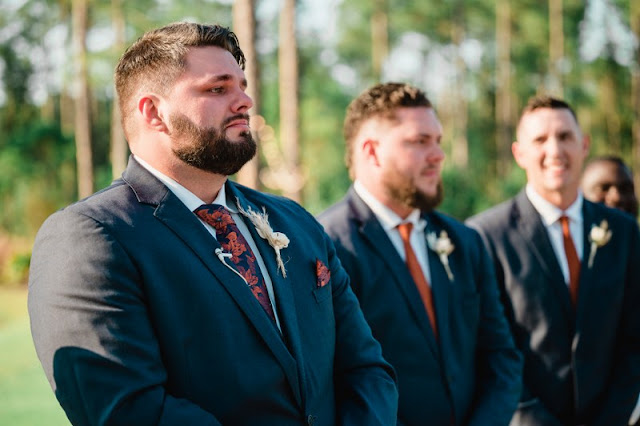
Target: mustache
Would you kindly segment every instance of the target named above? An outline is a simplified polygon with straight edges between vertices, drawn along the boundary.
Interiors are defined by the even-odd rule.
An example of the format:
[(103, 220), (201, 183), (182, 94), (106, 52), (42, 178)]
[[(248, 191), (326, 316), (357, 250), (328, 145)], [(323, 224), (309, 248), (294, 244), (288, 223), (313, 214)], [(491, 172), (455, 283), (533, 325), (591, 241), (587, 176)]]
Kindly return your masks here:
[(235, 120), (242, 119), (244, 119), (248, 121), (250, 120), (250, 116), (247, 114), (239, 114), (229, 117), (222, 122), (223, 126), (225, 126)]

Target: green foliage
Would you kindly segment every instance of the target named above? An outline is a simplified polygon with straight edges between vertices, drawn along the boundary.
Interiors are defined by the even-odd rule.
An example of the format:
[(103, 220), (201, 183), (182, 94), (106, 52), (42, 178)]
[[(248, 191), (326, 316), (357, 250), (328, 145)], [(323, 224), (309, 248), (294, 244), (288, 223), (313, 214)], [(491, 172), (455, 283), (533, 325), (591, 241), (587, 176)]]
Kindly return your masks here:
[(61, 426), (70, 424), (58, 403), (44, 375), (35, 353), (29, 330), (29, 322), (26, 309), (27, 288), (9, 289), (0, 287), (0, 345), (3, 349), (0, 353), (0, 408), (0, 424), (15, 426), (29, 426), (34, 425)]

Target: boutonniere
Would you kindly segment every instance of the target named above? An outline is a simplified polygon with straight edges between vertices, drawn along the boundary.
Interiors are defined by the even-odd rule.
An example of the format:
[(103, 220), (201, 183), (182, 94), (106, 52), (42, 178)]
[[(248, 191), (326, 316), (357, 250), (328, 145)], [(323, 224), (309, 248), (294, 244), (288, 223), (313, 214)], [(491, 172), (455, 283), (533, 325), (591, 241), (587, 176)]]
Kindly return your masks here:
[(453, 281), (454, 277), (449, 266), (448, 256), (452, 253), (455, 248), (448, 236), (446, 231), (442, 230), (437, 238), (435, 231), (427, 234), (427, 239), (428, 247), (437, 254), (447, 273), (449, 280)]
[(591, 268), (598, 248), (603, 246), (607, 244), (610, 240), (612, 236), (612, 231), (608, 229), (608, 224), (607, 220), (602, 220), (600, 226), (592, 225), (589, 235), (589, 240), (591, 243), (590, 248), (590, 252), (588, 262), (588, 267)]
[(238, 209), (241, 214), (249, 219), (256, 229), (259, 236), (267, 241), (274, 250), (276, 254), (278, 268), (281, 272), (284, 278), (286, 278), (286, 271), (281, 256), (281, 250), (288, 247), (290, 240), (284, 233), (273, 231), (268, 221), (268, 215), (264, 206), (262, 213), (254, 211), (249, 206), (248, 210), (244, 210), (240, 204), (239, 200), (236, 197), (236, 202)]

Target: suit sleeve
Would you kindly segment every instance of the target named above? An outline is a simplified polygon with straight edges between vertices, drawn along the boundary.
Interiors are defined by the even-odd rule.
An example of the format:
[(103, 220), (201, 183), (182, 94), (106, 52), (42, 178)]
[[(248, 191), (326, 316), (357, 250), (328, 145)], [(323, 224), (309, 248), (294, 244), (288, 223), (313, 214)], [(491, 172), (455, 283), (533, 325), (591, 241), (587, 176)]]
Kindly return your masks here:
[(475, 241), (478, 253), (478, 258), (476, 270), (476, 280), (481, 302), (480, 322), (478, 333), (477, 366), (477, 380), (475, 402), (469, 425), (503, 424), (508, 425), (517, 405), (520, 396), (522, 384), (522, 357), (515, 347), (499, 296), (498, 288), (489, 257), (479, 236), (474, 232)]
[(220, 424), (212, 415), (189, 401), (169, 395), (163, 386), (167, 379), (156, 338), (149, 319), (140, 275), (128, 254), (106, 228), (89, 217), (64, 210), (48, 219), (39, 232), (34, 245), (30, 274), (28, 304), (33, 338), (38, 356), (56, 396), (73, 425), (108, 425), (112, 424), (165, 425), (187, 424), (212, 425)]
[(603, 393), (606, 397), (603, 404), (599, 409), (591, 425), (595, 426), (618, 425), (627, 425), (632, 411), (636, 403), (640, 386), (640, 261), (640, 234), (636, 223), (630, 231), (630, 250), (626, 267), (625, 287), (621, 319), (617, 340), (615, 367), (608, 390)]
[(349, 278), (337, 257), (333, 244), (325, 233), (325, 239), (329, 252), (334, 312), (336, 325), (335, 383), (337, 407), (337, 424), (344, 425), (362, 424), (371, 425), (391, 425), (396, 423), (398, 398), (394, 372), (391, 366), (383, 359), (380, 345), (374, 338), (349, 284)]

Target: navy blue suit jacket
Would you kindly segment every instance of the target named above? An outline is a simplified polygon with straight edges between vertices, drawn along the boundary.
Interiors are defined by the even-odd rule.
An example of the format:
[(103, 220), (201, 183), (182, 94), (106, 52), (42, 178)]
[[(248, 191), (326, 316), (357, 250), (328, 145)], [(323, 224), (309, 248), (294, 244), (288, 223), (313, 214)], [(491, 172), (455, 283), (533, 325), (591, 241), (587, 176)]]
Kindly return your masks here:
[(374, 334), (383, 347), (383, 355), (396, 369), (400, 396), (398, 424), (414, 426), (427, 425), (451, 425), (452, 416), (456, 425), (507, 425), (516, 407), (520, 392), (521, 356), (516, 350), (498, 298), (498, 291), (489, 258), (477, 233), (458, 222), (439, 213), (426, 214), (427, 232), (446, 230), (455, 247), (448, 259), (455, 279), (451, 282), (437, 255), (429, 249), (429, 263), (440, 342), (435, 339), (424, 307), (417, 289), (405, 264), (372, 211), (351, 188), (345, 198), (320, 216), (319, 220), (333, 240), (343, 265), (351, 277), (351, 283)]
[[(325, 425), (345, 424), (390, 425), (396, 420), (397, 396), (393, 370), (382, 358), (380, 346), (372, 336), (328, 237), (314, 218), (293, 201), (257, 192), (227, 181), (227, 194), (244, 208), (260, 211), (265, 207), (273, 230), (285, 233), (291, 242), (282, 252), (288, 277), (277, 270), (274, 249), (247, 223), (272, 279), (283, 336), (275, 328), (245, 283), (213, 254), (218, 244), (201, 223), (170, 190), (132, 159), (122, 178), (110, 187), (51, 216), (39, 231), (33, 251), (29, 291), (29, 309), (36, 350), (57, 397), (72, 423), (78, 425)], [(323, 286), (318, 286), (318, 264), (327, 266), (331, 279)]]
[[(640, 389), (640, 241), (637, 223), (627, 214), (585, 200), (582, 211), (584, 223), (584, 253), (581, 267), (577, 311), (572, 305), (566, 283), (542, 220), (523, 190), (516, 197), (469, 220), (470, 224), (479, 230), (493, 259), (495, 270), (517, 346), (523, 351), (525, 358), (522, 400), (514, 418), (514, 425), (548, 426), (585, 424), (591, 426), (619, 426), (626, 425)], [(592, 226), (601, 224), (606, 219), (612, 232), (611, 240), (597, 250), (591, 267), (587, 264), (591, 246), (588, 236)]]

